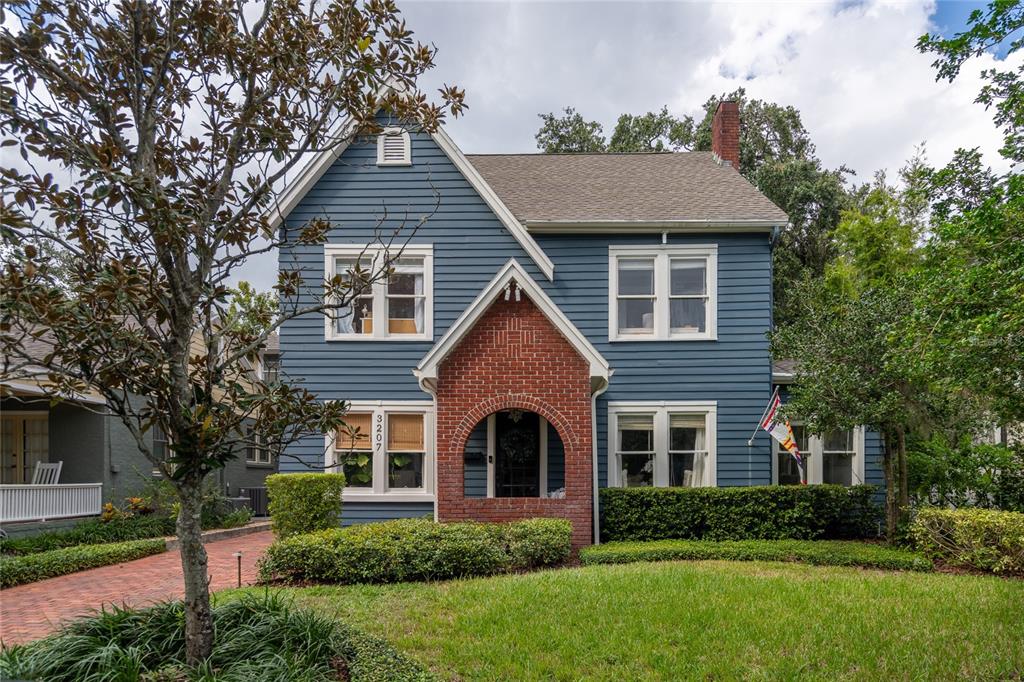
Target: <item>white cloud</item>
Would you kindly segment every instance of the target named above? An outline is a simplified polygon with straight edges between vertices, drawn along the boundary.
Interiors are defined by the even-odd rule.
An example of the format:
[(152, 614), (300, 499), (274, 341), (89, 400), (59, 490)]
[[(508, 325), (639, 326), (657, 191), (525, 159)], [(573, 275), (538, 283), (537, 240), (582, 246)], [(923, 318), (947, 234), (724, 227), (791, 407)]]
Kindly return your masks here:
[[(864, 179), (881, 167), (894, 172), (923, 140), (933, 164), (945, 164), (956, 148), (980, 146), (988, 163), (1003, 171), (1007, 166), (996, 152), (1002, 139), (985, 108), (972, 102), (981, 86), (979, 70), (997, 63), (991, 56), (973, 60), (954, 83), (935, 82), (931, 56), (916, 52), (916, 39), (930, 29), (931, 2), (876, 2), (684, 3), (541, 3), (515, 4), (415, 2), (403, 6), (410, 26), (421, 39), (433, 41), (440, 49), (437, 68), (423, 81), (428, 87), (451, 81), (465, 87), (471, 108), (466, 118), (449, 123), (449, 131), (466, 152), (535, 151), (536, 114), (573, 106), (611, 131), (618, 113), (641, 113), (667, 104), (675, 114), (696, 114), (707, 97), (745, 86), (749, 95), (799, 108), (826, 165), (848, 164)], [(1023, 54), (1013, 56), (1014, 65), (1024, 59)]]
[[(731, 3), (496, 3), (398, 1), (416, 38), (439, 46), (437, 66), (421, 83), (428, 89), (452, 82), (466, 88), (469, 114), (448, 124), (448, 131), (465, 152), (536, 152), (537, 114), (571, 106), (602, 123), (609, 135), (619, 113), (644, 113), (667, 104), (675, 114), (696, 114), (709, 96), (744, 86), (750, 96), (798, 107), (824, 162), (832, 168), (845, 163), (865, 181), (880, 167), (894, 172), (923, 140), (933, 165), (945, 164), (957, 147), (981, 147), (987, 162), (1000, 171), (1008, 167), (996, 152), (1002, 140), (987, 110), (973, 102), (981, 86), (980, 70), (998, 63), (990, 56), (971, 61), (953, 84), (935, 82), (931, 56), (916, 52), (916, 38), (928, 31), (934, 4), (922, 1)], [(267, 289), (274, 282), (276, 263), (271, 256), (248, 263), (240, 275)], [(1015, 67), (1024, 60), (1021, 52), (1002, 67)]]

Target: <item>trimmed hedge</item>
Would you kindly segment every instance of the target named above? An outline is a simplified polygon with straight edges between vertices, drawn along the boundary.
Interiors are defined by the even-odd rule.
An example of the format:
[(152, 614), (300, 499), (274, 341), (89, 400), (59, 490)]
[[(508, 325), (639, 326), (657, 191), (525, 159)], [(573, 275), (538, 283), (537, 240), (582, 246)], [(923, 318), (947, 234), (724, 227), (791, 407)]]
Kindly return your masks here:
[(162, 537), (174, 535), (176, 531), (174, 519), (153, 515), (147, 515), (113, 520), (105, 522), (95, 519), (83, 522), (67, 530), (50, 532), (30, 537), (0, 540), (0, 554), (30, 554), (81, 545), (93, 545)]
[(342, 510), (342, 496), (345, 480), (343, 473), (302, 473), (298, 474), (274, 474), (267, 477), (265, 482), (269, 498), (268, 507), (274, 533), (280, 540), (295, 535), (333, 528), (339, 524)]
[(739, 540), (752, 539), (857, 539), (877, 536), (882, 510), (873, 500), (874, 486), (802, 485), (711, 488), (605, 488), (600, 491), (601, 541), (630, 541), (672, 539)]
[(41, 580), (87, 569), (133, 560), (166, 551), (164, 539), (148, 539), (117, 543), (76, 546), (17, 556), (0, 556), (0, 586), (7, 587)]
[(910, 532), (918, 548), (927, 555), (951, 565), (1004, 574), (1024, 574), (1024, 513), (973, 508), (954, 509), (924, 508), (918, 511), (911, 525)]
[(364, 524), (299, 535), (275, 542), (268, 549), (260, 564), (260, 578), (266, 581), (276, 579), (349, 584), (436, 580), (489, 575), (512, 570), (524, 570), (562, 563), (570, 554), (571, 524), (564, 519), (534, 519), (507, 524), (463, 523), (437, 523), (428, 519), (403, 519), (379, 523)]
[(648, 542), (618, 542), (585, 548), (580, 552), (580, 560), (584, 565), (676, 560), (711, 560), (803, 562), (816, 565), (853, 566), (896, 570), (929, 571), (934, 568), (930, 560), (911, 552), (884, 546), (857, 542), (841, 541), (766, 540), (720, 541), (685, 540), (661, 540)]

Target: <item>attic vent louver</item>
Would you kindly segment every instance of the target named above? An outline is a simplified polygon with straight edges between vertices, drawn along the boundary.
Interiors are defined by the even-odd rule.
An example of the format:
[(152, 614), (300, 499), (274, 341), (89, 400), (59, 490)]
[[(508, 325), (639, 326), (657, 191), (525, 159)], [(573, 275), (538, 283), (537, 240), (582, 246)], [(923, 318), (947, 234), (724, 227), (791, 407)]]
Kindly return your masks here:
[(387, 128), (378, 136), (377, 159), (377, 166), (406, 166), (411, 165), (411, 151), (410, 138), (408, 132), (400, 128)]

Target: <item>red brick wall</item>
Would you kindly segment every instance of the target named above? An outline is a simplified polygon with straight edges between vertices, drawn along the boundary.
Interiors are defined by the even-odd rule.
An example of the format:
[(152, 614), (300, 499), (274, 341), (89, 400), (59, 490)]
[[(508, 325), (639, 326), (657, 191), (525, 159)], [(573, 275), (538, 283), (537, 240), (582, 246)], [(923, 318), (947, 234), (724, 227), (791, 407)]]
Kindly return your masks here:
[(740, 115), (738, 101), (720, 101), (712, 122), (712, 150), (722, 159), (729, 162), (735, 170), (739, 170)]
[[(439, 520), (507, 521), (535, 517), (569, 518), (573, 525), (573, 546), (592, 544), (592, 443), (589, 365), (523, 293), (520, 302), (499, 300), (481, 317), (473, 329), (440, 365), (437, 386), (437, 507)], [(565, 498), (464, 498), (464, 448), (471, 430), (490, 414), (513, 407), (538, 413), (557, 429), (565, 448)]]

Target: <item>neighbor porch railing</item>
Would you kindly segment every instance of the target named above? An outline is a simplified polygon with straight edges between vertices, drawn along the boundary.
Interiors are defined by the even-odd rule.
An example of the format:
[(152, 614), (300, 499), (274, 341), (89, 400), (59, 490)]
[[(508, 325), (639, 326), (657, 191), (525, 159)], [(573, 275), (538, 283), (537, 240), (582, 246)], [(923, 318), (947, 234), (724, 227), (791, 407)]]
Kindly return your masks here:
[(27, 521), (41, 521), (49, 519), (100, 515), (102, 502), (102, 483), (84, 483), (78, 484), (34, 485), (28, 484), (10, 484), (0, 485), (0, 523)]

